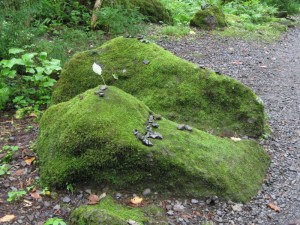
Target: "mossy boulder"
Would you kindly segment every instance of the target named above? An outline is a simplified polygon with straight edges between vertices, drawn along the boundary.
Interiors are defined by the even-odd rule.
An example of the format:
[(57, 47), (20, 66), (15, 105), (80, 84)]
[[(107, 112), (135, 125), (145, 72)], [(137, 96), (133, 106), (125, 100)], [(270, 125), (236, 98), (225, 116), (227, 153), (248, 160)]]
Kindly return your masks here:
[(163, 209), (158, 207), (154, 205), (149, 205), (145, 207), (141, 208), (137, 208), (129, 207), (124, 206), (114, 200), (109, 196), (108, 196), (102, 200), (101, 200), (99, 204), (91, 206), (81, 206), (75, 209), (71, 214), (70, 219), (70, 223), (73, 225), (129, 225), (128, 220), (134, 221), (139, 224), (168, 224), (166, 218), (164, 218), (164, 214)]
[(146, 16), (148, 20), (154, 23), (163, 22), (169, 24), (173, 24), (173, 18), (170, 10), (166, 9), (164, 5), (158, 0), (120, 0), (110, 1), (104, 0), (103, 2), (103, 6), (121, 6), (125, 8), (130, 9), (134, 7), (136, 7), (139, 9), (140, 13)]
[(245, 141), (235, 142), (228, 138), (220, 138), (195, 129), (191, 132), (187, 131), (181, 131), (177, 129), (178, 124), (164, 118), (158, 121), (159, 125), (158, 132), (163, 135), (163, 140), (151, 139), (153, 146), (149, 147), (142, 144), (133, 133), (134, 128), (141, 132), (145, 132), (150, 110), (143, 102), (115, 87), (110, 85), (103, 98), (95, 94), (98, 88), (91, 89), (79, 95), (68, 101), (51, 106), (44, 114), (40, 122), (38, 138), (35, 147), (40, 160), (40, 169), (42, 181), (45, 185), (63, 187), (67, 183), (87, 182), (92, 184), (105, 185), (116, 188), (123, 188), (137, 190), (151, 187), (158, 191), (172, 191), (172, 194), (181, 195), (190, 195), (196, 197), (214, 195), (241, 201), (247, 200), (256, 193), (260, 186), (267, 168), (269, 160), (267, 155), (259, 145), (252, 141)]
[[(52, 104), (66, 101), (78, 94), (103, 83), (101, 77), (95, 74), (92, 69), (92, 64), (95, 62), (102, 66), (104, 79), (108, 84), (116, 86), (140, 99), (153, 110), (167, 118), (180, 123), (187, 123), (202, 130), (226, 136), (237, 134), (257, 137), (264, 133), (266, 123), (263, 105), (256, 96), (249, 88), (237, 81), (226, 76), (217, 74), (213, 71), (199, 68), (196, 64), (191, 63), (176, 56), (153, 43), (144, 43), (134, 38), (128, 38), (118, 37), (108, 42), (96, 49), (75, 54), (64, 67), (52, 97)], [(118, 80), (114, 79), (113, 75), (117, 76)]]
[(217, 28), (222, 28), (227, 26), (226, 22), (225, 15), (221, 10), (220, 8), (216, 6), (210, 5), (204, 9), (198, 10), (194, 15), (190, 22), (190, 25), (193, 26), (205, 29), (207, 29), (211, 30)]

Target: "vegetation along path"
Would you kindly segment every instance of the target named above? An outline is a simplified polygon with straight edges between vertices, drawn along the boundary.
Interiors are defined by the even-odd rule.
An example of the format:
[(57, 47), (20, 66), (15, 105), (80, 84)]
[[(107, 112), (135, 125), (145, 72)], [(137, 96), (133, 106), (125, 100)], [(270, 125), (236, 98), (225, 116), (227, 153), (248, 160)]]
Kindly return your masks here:
[(232, 76), (252, 88), (263, 100), (268, 116), (270, 126), (272, 133), (271, 137), (260, 142), (271, 155), (272, 161), (265, 182), (257, 196), (253, 198), (251, 202), (244, 204), (238, 204), (230, 202), (211, 202), (210, 198), (206, 203), (211, 203), (207, 210), (216, 212), (214, 216), (214, 221), (225, 224), (231, 221), (235, 224), (268, 224), (285, 225), (300, 224), (300, 122), (299, 118), (300, 108), (300, 28), (293, 28), (287, 34), (283, 35), (280, 41), (273, 44), (241, 41), (229, 38), (210, 36), (204, 36), (198, 39), (183, 39), (173, 42), (162, 41), (160, 44), (177, 55), (205, 67), (211, 68), (222, 73)]
[[(249, 203), (240, 203), (229, 201), (220, 201), (216, 195), (205, 199), (184, 199), (172, 198), (164, 200), (153, 194), (154, 202), (165, 208), (166, 215), (162, 215), (163, 219), (167, 218), (170, 225), (206, 224), (227, 225), (231, 224), (242, 225), (258, 224), (267, 225), (300, 225), (300, 124), (299, 120), (300, 104), (300, 27), (295, 27), (282, 36), (280, 41), (271, 44), (260, 42), (252, 42), (224, 37), (214, 36), (209, 33), (198, 35), (197, 34), (174, 40), (158, 39), (157, 43), (181, 57), (198, 64), (203, 67), (211, 68), (221, 73), (234, 77), (250, 87), (260, 96), (264, 103), (268, 116), (272, 135), (260, 142), (271, 156), (272, 161), (264, 183), (258, 194)], [(32, 122), (32, 118), (21, 120), (14, 120), (11, 114), (7, 113), (0, 116), (0, 148), (6, 145), (19, 147), (15, 155), (11, 156), (10, 169), (10, 174), (0, 177), (0, 219), (10, 213), (15, 219), (5, 224), (28, 224), (43, 225), (46, 220), (52, 217), (58, 217), (67, 222), (72, 209), (83, 204), (87, 204), (91, 190), (87, 188), (81, 190), (68, 184), (66, 190), (55, 191), (41, 190), (42, 198), (35, 189), (35, 185), (40, 188), (38, 182), (39, 175), (36, 164), (31, 162), (36, 158), (35, 153), (30, 150), (31, 142), (36, 138), (37, 125)], [(132, 193), (123, 192), (119, 193), (113, 193), (114, 197), (126, 203), (126, 199), (132, 198)], [(23, 198), (17, 200), (17, 196), (11, 196), (9, 202), (7, 198), (9, 193), (26, 188), (30, 193), (19, 193)], [(0, 158), (9, 157), (3, 154)]]

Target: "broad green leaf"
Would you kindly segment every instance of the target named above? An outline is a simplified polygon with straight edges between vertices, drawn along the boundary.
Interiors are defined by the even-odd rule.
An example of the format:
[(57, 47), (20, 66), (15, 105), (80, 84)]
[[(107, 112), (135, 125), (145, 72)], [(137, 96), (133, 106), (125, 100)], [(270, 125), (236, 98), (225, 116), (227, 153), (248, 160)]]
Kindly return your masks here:
[(42, 83), (43, 88), (44, 87), (52, 87), (56, 82), (56, 80), (52, 79), (50, 80)]
[(36, 74), (35, 73), (36, 71), (32, 68), (26, 68), (26, 73)]
[(32, 76), (22, 76), (22, 78), (26, 81), (33, 81), (34, 80)]
[(3, 66), (4, 67), (11, 68), (15, 65), (25, 65), (24, 61), (21, 59), (12, 58), (12, 59), (5, 61), (6, 60), (1, 60), (6, 62), (4, 62), (5, 64), (6, 65), (2, 64)]
[(23, 55), (22, 54), (22, 59), (26, 62), (33, 62), (32, 59), (33, 59), (36, 54), (37, 56), (37, 53), (27, 53)]
[(24, 52), (25, 50), (18, 48), (12, 48), (10, 49), (9, 50), (9, 54), (16, 54)]
[(37, 74), (42, 74), (44, 72), (44, 68), (42, 67), (37, 67), (35, 68), (37, 72)]
[(34, 80), (36, 81), (40, 81), (45, 79), (45, 76), (40, 74), (38, 74), (34, 76)]
[(6, 76), (10, 78), (12, 78), (16, 77), (16, 70), (13, 70), (8, 68), (4, 68), (3, 70), (2, 68), (0, 75)]
[(47, 53), (45, 52), (41, 52), (39, 55), (39, 59), (42, 61), (46, 60), (47, 56)]

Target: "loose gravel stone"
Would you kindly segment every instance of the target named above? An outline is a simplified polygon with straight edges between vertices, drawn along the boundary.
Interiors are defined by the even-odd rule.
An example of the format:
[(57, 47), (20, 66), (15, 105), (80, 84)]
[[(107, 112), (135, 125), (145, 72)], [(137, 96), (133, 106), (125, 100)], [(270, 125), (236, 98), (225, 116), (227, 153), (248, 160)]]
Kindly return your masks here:
[[(254, 90), (263, 103), (269, 119), (269, 124), (272, 132), (271, 136), (260, 143), (271, 156), (271, 163), (266, 175), (265, 181), (257, 195), (243, 205), (207, 198), (203, 204), (192, 205), (194, 211), (198, 211), (207, 215), (213, 214), (219, 220), (219, 214), (223, 214), (222, 220), (229, 224), (254, 224), (275, 225), (300, 224), (300, 149), (300, 121), (299, 117), (300, 111), (300, 28), (296, 27), (281, 36), (280, 40), (270, 44), (262, 42), (246, 41), (233, 38), (223, 37), (206, 34), (169, 41), (165, 39), (157, 42), (163, 47), (180, 57), (193, 62), (203, 68), (209, 68), (237, 79)], [(275, 201), (282, 210), (278, 213), (274, 212), (266, 206), (270, 201)], [(183, 213), (188, 212), (190, 208), (186, 207)], [(197, 220), (205, 222), (202, 218)], [(244, 140), (250, 137), (243, 137)]]

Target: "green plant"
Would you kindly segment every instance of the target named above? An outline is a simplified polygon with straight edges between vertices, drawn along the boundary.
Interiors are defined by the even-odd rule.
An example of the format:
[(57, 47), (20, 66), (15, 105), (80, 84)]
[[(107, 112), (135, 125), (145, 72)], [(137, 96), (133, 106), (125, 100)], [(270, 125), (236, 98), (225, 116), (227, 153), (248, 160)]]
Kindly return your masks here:
[(18, 151), (19, 147), (17, 146), (13, 146), (5, 145), (0, 152), (5, 152), (5, 156), (3, 156), (0, 160), (2, 162), (7, 163), (11, 161), (13, 156), (16, 151)]
[(38, 111), (42, 107), (46, 106), (50, 100), (52, 87), (55, 83), (54, 75), (57, 75), (61, 69), (59, 60), (55, 59), (47, 59), (47, 52), (35, 53), (36, 52), (28, 53), (24, 53), (25, 50), (17, 48), (11, 48), (8, 53), (13, 56), (9, 59), (4, 59), (0, 61), (0, 77), (6, 84), (10, 91), (9, 99), (17, 109), (27, 109), (24, 111)]
[(232, 1), (228, 3), (223, 6), (224, 13), (236, 15), (240, 17), (240, 21), (246, 23), (252, 23), (257, 24), (265, 22), (269, 22), (271, 17), (274, 13), (278, 12), (277, 11), (276, 7), (265, 4), (267, 3), (262, 2), (259, 0), (247, 0), (242, 2), (238, 1)]
[(161, 0), (161, 1), (166, 7), (166, 8), (170, 9), (174, 18), (175, 23), (178, 24), (184, 24), (184, 25), (188, 24), (192, 17), (195, 12), (200, 9), (202, 5), (202, 1), (186, 0)]
[(162, 34), (170, 36), (174, 36), (178, 37), (188, 35), (190, 32), (190, 28), (185, 26), (166, 26), (162, 28), (161, 33)]
[(123, 33), (127, 33), (133, 35), (138, 33), (142, 31), (143, 30), (141, 25), (145, 17), (141, 13), (140, 14), (136, 8), (128, 9), (116, 6), (114, 7), (103, 7), (98, 13), (98, 19), (96, 25), (97, 26), (106, 31), (110, 34), (115, 35)]
[(26, 126), (25, 131), (26, 133), (30, 131), (35, 127), (31, 125), (27, 125), (29, 126)]
[(67, 191), (72, 193), (73, 195), (74, 191), (74, 187), (71, 183), (67, 183), (66, 186)]
[(66, 224), (63, 219), (59, 218), (51, 218), (47, 220), (44, 224), (45, 225), (66, 225)]
[(10, 202), (18, 200), (25, 195), (26, 195), (26, 191), (24, 190), (20, 190), (18, 191), (12, 191), (8, 192), (8, 196), (7, 201)]
[(274, 6), (278, 7), (279, 10), (283, 11), (287, 11), (289, 15), (290, 14), (296, 14), (300, 12), (300, 0), (267, 0), (267, 3)]
[(9, 174), (9, 169), (12, 167), (6, 164), (2, 164), (4, 165), (0, 165), (0, 176), (7, 174)]

